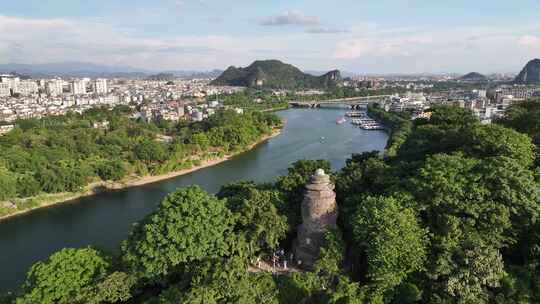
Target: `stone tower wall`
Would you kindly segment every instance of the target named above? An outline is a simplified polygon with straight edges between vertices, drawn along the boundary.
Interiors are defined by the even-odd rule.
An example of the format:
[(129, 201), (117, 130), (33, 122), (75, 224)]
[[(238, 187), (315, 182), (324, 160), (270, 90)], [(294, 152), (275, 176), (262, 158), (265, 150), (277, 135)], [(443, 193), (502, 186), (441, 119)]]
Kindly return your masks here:
[(320, 168), (312, 177), (310, 182), (306, 187), (306, 191), (302, 205), (302, 223), (298, 228), (298, 236), (294, 246), (297, 261), (301, 262), (304, 267), (311, 268), (319, 256), (320, 247), (324, 244), (324, 237), (326, 232), (331, 229), (336, 227), (337, 213), (337, 207), (335, 199), (334, 185), (331, 182), (329, 177)]

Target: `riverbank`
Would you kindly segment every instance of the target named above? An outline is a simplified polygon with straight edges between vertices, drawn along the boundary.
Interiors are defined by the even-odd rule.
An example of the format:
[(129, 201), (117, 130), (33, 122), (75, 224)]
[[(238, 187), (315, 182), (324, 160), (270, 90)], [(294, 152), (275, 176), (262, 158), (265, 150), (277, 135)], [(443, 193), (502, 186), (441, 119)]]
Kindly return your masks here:
[(290, 106), (288, 103), (287, 105), (280, 107), (276, 107), (263, 110), (260, 112), (275, 112), (289, 109), (290, 107)]
[(66, 203), (84, 197), (86, 197), (109, 191), (116, 191), (134, 187), (140, 186), (157, 182), (188, 174), (205, 168), (210, 167), (229, 160), (234, 157), (251, 150), (257, 146), (281, 134), (282, 128), (276, 128), (269, 134), (264, 136), (256, 142), (252, 144), (240, 151), (222, 156), (217, 158), (202, 160), (200, 164), (189, 168), (158, 175), (152, 175), (132, 177), (118, 182), (97, 182), (87, 185), (81, 192), (67, 193), (43, 194), (38, 196), (26, 199), (28, 203), (29, 207), (24, 209), (14, 211), (14, 212), (0, 216), (0, 221), (27, 213), (34, 210), (53, 206), (59, 204)]

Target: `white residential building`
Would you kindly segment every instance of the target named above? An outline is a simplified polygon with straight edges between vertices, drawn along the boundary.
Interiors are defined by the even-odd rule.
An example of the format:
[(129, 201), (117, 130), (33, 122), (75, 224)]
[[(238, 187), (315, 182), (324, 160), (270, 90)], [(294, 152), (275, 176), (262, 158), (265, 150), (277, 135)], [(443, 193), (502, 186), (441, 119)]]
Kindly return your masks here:
[(118, 96), (114, 95), (110, 94), (112, 95), (108, 95), (102, 98), (101, 96), (99, 99), (100, 103), (102, 104), (106, 104), (111, 105), (118, 104), (120, 99), (119, 98)]
[(46, 91), (48, 95), (53, 96), (58, 96), (62, 95), (63, 91), (63, 81), (60, 79), (54, 79), (46, 83)]
[(36, 82), (31, 80), (26, 80), (24, 81), (20, 81), (17, 85), (17, 87), (13, 89), (14, 93), (18, 93), (22, 95), (31, 95), (38, 92), (38, 86)]
[(83, 80), (78, 80), (75, 80), (70, 83), (70, 90), (73, 95), (81, 95), (86, 94), (86, 82)]
[(96, 79), (94, 82), (94, 93), (99, 94), (105, 94), (108, 92), (107, 83), (107, 79)]
[(12, 93), (17, 91), (17, 89), (18, 85), (20, 81), (19, 77), (15, 77), (11, 75), (0, 75), (0, 83), (2, 83), (7, 84)]
[(0, 97), (6, 97), (11, 95), (10, 87), (8, 83), (4, 83), (0, 82)]

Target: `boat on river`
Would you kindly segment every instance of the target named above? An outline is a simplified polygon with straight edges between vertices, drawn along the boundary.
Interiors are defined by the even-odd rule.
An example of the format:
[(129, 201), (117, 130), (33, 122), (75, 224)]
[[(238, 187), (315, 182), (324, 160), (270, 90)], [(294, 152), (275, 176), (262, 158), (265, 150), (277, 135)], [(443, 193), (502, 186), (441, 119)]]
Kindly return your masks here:
[(341, 117), (336, 120), (336, 124), (340, 125), (346, 122), (346, 121), (345, 117)]
[(349, 111), (348, 113), (347, 111), (345, 115), (348, 117), (365, 117), (367, 116), (366, 112), (360, 111)]

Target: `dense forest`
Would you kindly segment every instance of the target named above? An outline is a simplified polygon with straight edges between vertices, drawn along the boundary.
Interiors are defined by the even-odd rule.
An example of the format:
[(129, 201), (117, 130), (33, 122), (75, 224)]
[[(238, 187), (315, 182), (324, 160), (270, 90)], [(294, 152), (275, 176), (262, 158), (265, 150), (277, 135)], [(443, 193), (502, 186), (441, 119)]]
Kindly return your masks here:
[(540, 103), (531, 102), (509, 108), (507, 117), (496, 124), (482, 125), (470, 111), (454, 107), (433, 107), (431, 119), (418, 119), (409, 124), (388, 113), (385, 121), (395, 121), (393, 134), (400, 134), (390, 144), (394, 153), (374, 152), (352, 155), (343, 169), (333, 174), (339, 209), (339, 229), (329, 232), (314, 269), (281, 275), (247, 270), (260, 257), (268, 257), (279, 248), (289, 251), (300, 220), (300, 207), (306, 182), (317, 168), (330, 169), (329, 162), (322, 160), (303, 160), (293, 164), (288, 173), (270, 184), (258, 184), (247, 181), (226, 185), (214, 196), (195, 186), (178, 190), (166, 196), (156, 211), (135, 225), (117, 254), (111, 255), (94, 248), (65, 249), (36, 264), (29, 270), (26, 282), (16, 293), (4, 296), (4, 303), (320, 303), (350, 304), (373, 303), (446, 303), (540, 303), (540, 222), (540, 172), (537, 166), (537, 146), (540, 128)]
[[(101, 108), (89, 110), (81, 114), (73, 113), (61, 116), (16, 121), (15, 129), (0, 138), (0, 201), (13, 200), (17, 203), (17, 208), (25, 209), (32, 204), (32, 200), (16, 200), (16, 198), (32, 197), (42, 193), (77, 192), (93, 182), (106, 181), (120, 181), (126, 178), (164, 173), (189, 168), (207, 159), (219, 157), (232, 152), (239, 151), (256, 142), (264, 135), (271, 133), (273, 128), (282, 124), (277, 115), (250, 111), (243, 115), (230, 111), (221, 111), (201, 122), (193, 122), (181, 121), (177, 123), (162, 121), (156, 123), (132, 118), (132, 110), (128, 107), (118, 107), (113, 109)], [(0, 215), (13, 211), (13, 208), (0, 208)]]

